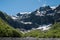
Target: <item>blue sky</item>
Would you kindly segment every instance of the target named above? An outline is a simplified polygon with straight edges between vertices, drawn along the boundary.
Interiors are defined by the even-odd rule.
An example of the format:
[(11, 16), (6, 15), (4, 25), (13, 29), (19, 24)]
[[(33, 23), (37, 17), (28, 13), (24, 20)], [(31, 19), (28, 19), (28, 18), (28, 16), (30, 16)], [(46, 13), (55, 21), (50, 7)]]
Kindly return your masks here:
[(16, 13), (21, 12), (31, 12), (44, 5), (56, 6), (60, 4), (60, 0), (0, 0), (0, 10), (7, 13), (9, 15), (16, 15)]

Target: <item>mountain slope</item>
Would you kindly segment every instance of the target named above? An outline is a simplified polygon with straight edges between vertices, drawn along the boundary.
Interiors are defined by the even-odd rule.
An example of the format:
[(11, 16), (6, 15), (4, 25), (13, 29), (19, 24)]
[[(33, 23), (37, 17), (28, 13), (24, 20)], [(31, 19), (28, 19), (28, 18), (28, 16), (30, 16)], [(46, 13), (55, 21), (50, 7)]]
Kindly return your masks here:
[(60, 22), (58, 22), (56, 23), (50, 27), (52, 28), (46, 31), (36, 30), (32, 30), (32, 31), (25, 34), (24, 36), (27, 37), (31, 37), (44, 38), (60, 38)]
[(0, 12), (0, 37), (21, 37), (21, 32), (17, 31), (17, 30), (10, 26), (6, 20), (7, 20), (5, 16), (4, 17), (4, 13)]

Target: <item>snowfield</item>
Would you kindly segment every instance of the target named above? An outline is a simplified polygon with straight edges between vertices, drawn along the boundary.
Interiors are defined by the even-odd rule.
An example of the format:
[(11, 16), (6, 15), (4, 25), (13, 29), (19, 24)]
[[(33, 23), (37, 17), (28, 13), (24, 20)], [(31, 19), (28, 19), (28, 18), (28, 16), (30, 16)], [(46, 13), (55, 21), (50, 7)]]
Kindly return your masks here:
[(44, 30), (42, 31), (47, 30), (48, 30), (52, 27), (49, 27), (53, 24), (48, 24), (50, 25), (44, 25), (37, 28), (37, 29)]

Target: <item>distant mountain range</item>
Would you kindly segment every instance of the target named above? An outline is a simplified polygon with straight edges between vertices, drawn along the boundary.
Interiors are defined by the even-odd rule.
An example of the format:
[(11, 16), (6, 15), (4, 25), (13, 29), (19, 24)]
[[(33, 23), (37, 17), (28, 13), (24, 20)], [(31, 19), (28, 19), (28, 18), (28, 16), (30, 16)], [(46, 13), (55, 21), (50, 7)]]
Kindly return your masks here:
[(7, 15), (7, 14), (2, 12), (2, 14), (0, 11), (0, 16), (3, 20), (7, 21), (8, 24), (15, 28), (19, 28), (21, 30), (31, 30), (33, 28), (37, 28), (41, 25), (45, 25), (54, 24), (56, 22), (60, 22), (60, 5), (55, 8), (54, 9), (49, 6), (39, 7), (41, 8), (34, 10), (36, 11), (31, 12), (27, 12), (19, 13), (15, 14), (18, 16), (13, 16)]
[[(30, 12), (25, 12), (21, 14), (22, 13), (17, 13), (17, 16), (12, 16), (11, 18), (16, 22), (18, 22), (18, 25), (17, 23), (18, 27), (19, 28), (20, 28), (28, 30), (34, 28), (38, 28), (40, 26), (38, 25), (43, 25), (54, 24), (56, 22), (60, 22), (60, 5), (54, 8), (52, 8), (49, 6), (40, 7), (40, 8), (35, 10), (35, 11), (28, 13)], [(17, 27), (17, 26), (16, 26), (16, 27)]]

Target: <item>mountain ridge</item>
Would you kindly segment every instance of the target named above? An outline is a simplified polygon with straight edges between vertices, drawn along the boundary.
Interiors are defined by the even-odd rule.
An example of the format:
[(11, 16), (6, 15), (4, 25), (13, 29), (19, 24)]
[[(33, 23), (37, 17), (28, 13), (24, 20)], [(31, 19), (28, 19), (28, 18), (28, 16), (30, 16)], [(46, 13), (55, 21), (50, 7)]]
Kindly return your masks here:
[[(37, 9), (29, 14), (27, 13), (26, 14), (20, 14), (20, 13), (17, 13), (16, 20), (14, 19), (16, 21), (18, 22), (19, 25), (22, 26), (22, 27), (19, 27), (24, 29), (32, 29), (32, 28), (36, 28), (39, 27), (39, 25), (44, 25), (45, 24), (45, 25), (48, 25), (48, 24), (54, 24), (56, 20), (56, 22), (60, 21), (60, 12), (57, 12), (60, 11), (60, 6), (57, 6), (55, 9), (53, 9), (49, 6), (40, 7), (39, 9)], [(28, 22), (31, 22), (32, 24), (28, 24)], [(23, 24), (22, 22), (24, 22)], [(24, 23), (26, 23), (25, 25)], [(26, 27), (23, 27), (26, 26)], [(21, 23), (19, 24), (19, 23)], [(20, 24), (21, 24), (21, 25)], [(29, 27), (28, 27), (29, 26)]]

